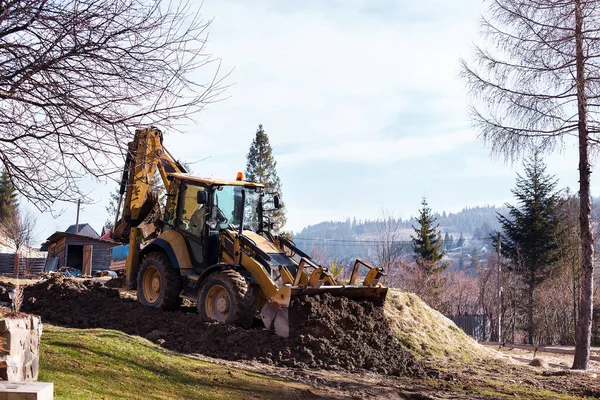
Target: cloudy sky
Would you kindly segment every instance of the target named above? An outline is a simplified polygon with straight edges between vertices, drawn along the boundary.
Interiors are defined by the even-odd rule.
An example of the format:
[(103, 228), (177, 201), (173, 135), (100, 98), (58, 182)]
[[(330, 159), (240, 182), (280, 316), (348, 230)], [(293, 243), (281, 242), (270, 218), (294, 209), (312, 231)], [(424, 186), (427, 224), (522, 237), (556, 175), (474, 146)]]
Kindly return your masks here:
[[(213, 104), (197, 117), (195, 122), (179, 128), (186, 133), (167, 132), (164, 143), (176, 157), (191, 162), (194, 173), (233, 178), (238, 170), (244, 170), (247, 151), (260, 122), (270, 137), (288, 211), (288, 229), (298, 231), (307, 225), (326, 220), (342, 220), (348, 217), (375, 218), (383, 207), (404, 219), (416, 214), (423, 195), (435, 211), (458, 211), (466, 206), (499, 205), (510, 200), (518, 166), (512, 166), (492, 157), (469, 123), (464, 85), (458, 77), (460, 57), (468, 58), (479, 31), (477, 21), (482, 11), (481, 0), (443, 0), (304, 0), (206, 0), (202, 9), (205, 18), (213, 20), (207, 49), (222, 60), (222, 71), (232, 71), (226, 82), (231, 85), (223, 101)], [(547, 160), (549, 171), (559, 176), (561, 187), (577, 188), (577, 159), (574, 144), (566, 143), (561, 153), (550, 156)], [(96, 203), (82, 206), (80, 222), (88, 222), (99, 232), (107, 216), (104, 208), (114, 184), (88, 184)], [(46, 213), (39, 217), (39, 241), (75, 222), (75, 207), (59, 204), (56, 209), (65, 211), (57, 219)], [(600, 180), (593, 179), (592, 186), (600, 188)]]

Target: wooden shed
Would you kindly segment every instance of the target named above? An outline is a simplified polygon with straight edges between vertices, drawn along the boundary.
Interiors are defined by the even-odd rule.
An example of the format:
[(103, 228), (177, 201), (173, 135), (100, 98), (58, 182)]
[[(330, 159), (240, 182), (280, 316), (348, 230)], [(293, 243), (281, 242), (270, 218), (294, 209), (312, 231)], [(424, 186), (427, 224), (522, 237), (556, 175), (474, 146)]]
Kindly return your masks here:
[(65, 267), (69, 267), (81, 270), (83, 275), (90, 275), (96, 271), (108, 270), (111, 262), (111, 249), (120, 243), (109, 240), (91, 237), (80, 234), (61, 232), (56, 232), (47, 239), (47, 241), (42, 245), (42, 249), (47, 249), (48, 253), (46, 265), (46, 271), (49, 265), (53, 265), (57, 268)]

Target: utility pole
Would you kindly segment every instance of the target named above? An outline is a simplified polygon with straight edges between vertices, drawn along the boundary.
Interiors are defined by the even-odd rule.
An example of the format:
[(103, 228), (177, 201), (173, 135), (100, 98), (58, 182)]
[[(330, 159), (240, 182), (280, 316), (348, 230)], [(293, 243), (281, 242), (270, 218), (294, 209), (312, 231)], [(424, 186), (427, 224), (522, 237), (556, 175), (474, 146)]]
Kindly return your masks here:
[(76, 222), (75, 233), (78, 234), (79, 232), (79, 219), (80, 205), (80, 201), (78, 198), (77, 207)]
[(497, 287), (498, 291), (497, 314), (497, 320), (498, 328), (497, 326), (498, 338), (499, 346), (502, 346), (502, 329), (501, 324), (502, 320), (501, 316), (502, 300), (502, 291), (501, 268), (501, 259), (500, 261), (501, 253), (501, 234), (499, 231), (497, 234), (497, 270), (498, 278)]

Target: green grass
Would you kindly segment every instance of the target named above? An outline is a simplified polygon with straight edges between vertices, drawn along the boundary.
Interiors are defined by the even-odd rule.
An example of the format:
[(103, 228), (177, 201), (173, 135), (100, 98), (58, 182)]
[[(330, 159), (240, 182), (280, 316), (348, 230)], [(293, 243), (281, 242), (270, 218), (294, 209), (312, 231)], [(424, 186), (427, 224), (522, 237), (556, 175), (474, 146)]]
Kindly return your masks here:
[(314, 389), (294, 382), (288, 382), (262, 374), (203, 361), (168, 351), (142, 338), (115, 331), (100, 329), (87, 330), (63, 328), (45, 324), (40, 351), (40, 372), (39, 381), (54, 382), (56, 399), (145, 399), (244, 399), (253, 398), (280, 399), (305, 397), (309, 390), (314, 393)]

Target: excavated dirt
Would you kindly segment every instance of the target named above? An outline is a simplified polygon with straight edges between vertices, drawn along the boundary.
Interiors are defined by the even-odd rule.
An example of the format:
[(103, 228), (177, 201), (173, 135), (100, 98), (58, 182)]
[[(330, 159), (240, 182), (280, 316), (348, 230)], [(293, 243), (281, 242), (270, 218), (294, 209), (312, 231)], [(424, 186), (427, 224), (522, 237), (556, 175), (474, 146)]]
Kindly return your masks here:
[(142, 306), (134, 299), (124, 298), (118, 289), (107, 287), (103, 282), (75, 279), (53, 278), (38, 284), (26, 287), (24, 304), (22, 310), (40, 315), (43, 321), (58, 325), (79, 328), (102, 328), (119, 330), (129, 334), (143, 336), (169, 349), (184, 353), (197, 353), (228, 360), (257, 360), (264, 363), (303, 368), (355, 371), (367, 370), (383, 374), (421, 376), (425, 374), (424, 370), (411, 353), (405, 350), (394, 337), (381, 307), (376, 307), (368, 302), (358, 302), (343, 298), (336, 298), (328, 295), (302, 298), (294, 300), (290, 312), (290, 321), (303, 321), (292, 330), (289, 338), (283, 338), (261, 328), (247, 330), (220, 323), (201, 323), (194, 312), (166, 312)]

